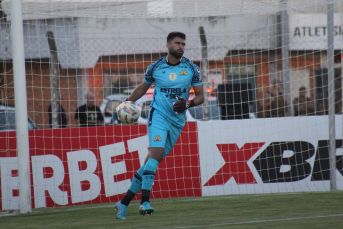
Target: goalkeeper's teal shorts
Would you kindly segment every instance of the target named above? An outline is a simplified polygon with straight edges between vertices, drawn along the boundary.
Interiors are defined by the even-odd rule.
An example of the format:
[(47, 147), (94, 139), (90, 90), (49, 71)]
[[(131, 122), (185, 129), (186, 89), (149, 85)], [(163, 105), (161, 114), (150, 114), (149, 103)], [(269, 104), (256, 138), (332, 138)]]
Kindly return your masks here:
[(164, 148), (164, 153), (163, 158), (164, 158), (169, 154), (179, 137), (182, 131), (182, 128), (173, 125), (165, 119), (161, 113), (157, 110), (153, 108), (151, 108), (149, 113), (148, 116), (148, 130), (149, 144), (149, 148), (157, 147), (161, 147)]

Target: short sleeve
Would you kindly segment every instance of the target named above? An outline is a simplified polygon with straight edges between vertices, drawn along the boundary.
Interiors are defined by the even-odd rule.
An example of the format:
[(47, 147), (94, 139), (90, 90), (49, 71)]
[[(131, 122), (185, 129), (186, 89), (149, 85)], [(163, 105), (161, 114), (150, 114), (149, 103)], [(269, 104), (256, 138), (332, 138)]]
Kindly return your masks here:
[(150, 84), (154, 83), (155, 79), (154, 81), (153, 74), (153, 64), (150, 64), (147, 69), (145, 73), (144, 83), (145, 81), (145, 83)]
[(197, 86), (202, 85), (202, 79), (201, 72), (198, 66), (197, 66), (193, 63), (194, 74), (192, 80), (192, 86)]

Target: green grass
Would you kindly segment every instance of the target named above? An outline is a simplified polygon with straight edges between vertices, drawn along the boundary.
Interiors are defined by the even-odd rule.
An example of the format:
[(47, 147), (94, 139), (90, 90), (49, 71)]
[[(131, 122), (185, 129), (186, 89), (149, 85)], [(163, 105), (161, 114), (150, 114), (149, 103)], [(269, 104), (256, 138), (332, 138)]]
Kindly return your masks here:
[(0, 217), (0, 228), (47, 228), (51, 229), (58, 228), (152, 228), (222, 228), (247, 229), (266, 228), (270, 229), (279, 228), (299, 228), (303, 229), (316, 228), (320, 229), (343, 228), (343, 192), (323, 192), (253, 195), (239, 195), (193, 198), (161, 199), (151, 200), (151, 204), (155, 209), (155, 214), (142, 217), (138, 215), (138, 209), (139, 203), (136, 201), (131, 203), (127, 213), (127, 220), (116, 220), (116, 212), (113, 208), (114, 204), (85, 205), (84, 206), (51, 208), (43, 209), (35, 209), (32, 213), (20, 215), (4, 216)]

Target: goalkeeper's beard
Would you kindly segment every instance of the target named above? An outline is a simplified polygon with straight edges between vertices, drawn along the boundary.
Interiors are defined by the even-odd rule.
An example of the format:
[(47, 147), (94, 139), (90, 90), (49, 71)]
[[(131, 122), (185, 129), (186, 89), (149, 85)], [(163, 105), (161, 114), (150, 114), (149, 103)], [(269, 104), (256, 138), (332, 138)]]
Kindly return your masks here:
[(177, 59), (181, 58), (182, 57), (184, 52), (182, 51), (183, 52), (178, 52), (178, 50), (170, 50), (169, 53), (170, 55)]

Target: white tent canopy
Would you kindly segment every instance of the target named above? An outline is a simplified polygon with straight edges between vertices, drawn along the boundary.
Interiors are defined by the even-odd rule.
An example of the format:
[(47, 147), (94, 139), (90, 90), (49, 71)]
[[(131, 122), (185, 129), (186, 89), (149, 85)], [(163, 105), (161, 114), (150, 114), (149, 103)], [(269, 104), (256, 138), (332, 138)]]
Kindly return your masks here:
[[(277, 0), (138, 0), (131, 0), (125, 1), (108, 0), (23, 0), (24, 37), (25, 45), (25, 58), (37, 59), (51, 57), (46, 36), (47, 31), (53, 31), (56, 42), (59, 60), (63, 68), (92, 68), (101, 56), (125, 55), (153, 53), (165, 53), (166, 35), (172, 31), (181, 31), (187, 34), (187, 46), (185, 56), (193, 60), (201, 60), (201, 48), (199, 34), (199, 26), (204, 27), (207, 39), (209, 60), (222, 60), (230, 50), (251, 50), (274, 49), (279, 47), (278, 30), (278, 12), (282, 9), (287, 9), (291, 13), (298, 12), (305, 13), (326, 11), (326, 0), (288, 0), (288, 4), (282, 4)], [(0, 23), (0, 59), (12, 59), (11, 36), (9, 23)], [(2, 0), (2, 8), (9, 20), (9, 0)], [(335, 7), (338, 11), (342, 9), (342, 0), (336, 0)]]
[[(292, 12), (299, 13), (313, 12), (315, 10), (317, 13), (326, 11), (327, 0), (288, 0), (284, 3), (280, 0), (187, 0), (97, 0), (22, 0), (23, 10), (23, 20), (52, 18), (63, 17), (83, 17), (106, 18), (146, 18), (167, 17), (171, 18), (178, 17), (196, 17), (219, 16), (250, 14), (274, 14), (285, 9)], [(2, 0), (2, 7), (5, 13), (9, 16), (9, 4), (10, 0)], [(335, 9), (336, 12), (342, 12), (342, 5), (341, 0), (336, 0)]]

